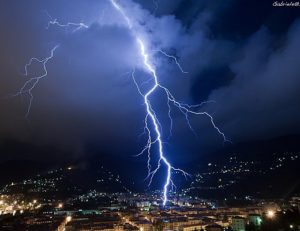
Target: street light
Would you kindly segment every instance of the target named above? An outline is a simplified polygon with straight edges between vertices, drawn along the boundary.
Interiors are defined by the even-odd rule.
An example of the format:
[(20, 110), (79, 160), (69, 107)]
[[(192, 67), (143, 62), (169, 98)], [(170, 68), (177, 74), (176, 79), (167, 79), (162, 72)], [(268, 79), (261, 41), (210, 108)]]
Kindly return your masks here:
[(66, 223), (70, 222), (72, 219), (72, 217), (71, 216), (67, 216), (66, 219)]
[(266, 216), (271, 219), (275, 217), (275, 213), (274, 210), (268, 210)]

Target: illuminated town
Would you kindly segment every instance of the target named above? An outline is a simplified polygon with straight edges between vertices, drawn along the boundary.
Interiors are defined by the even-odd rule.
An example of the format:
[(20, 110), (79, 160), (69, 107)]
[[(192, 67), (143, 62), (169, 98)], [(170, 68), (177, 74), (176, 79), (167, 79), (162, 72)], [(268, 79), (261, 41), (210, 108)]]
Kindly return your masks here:
[(198, 230), (217, 231), (230, 230), (237, 231), (259, 229), (277, 224), (276, 220), (281, 219), (287, 222), (284, 226), (288, 225), (289, 230), (299, 230), (299, 222), (300, 197), (295, 197), (288, 200), (258, 200), (252, 199), (248, 206), (222, 206), (216, 201), (204, 200), (187, 197), (176, 197), (172, 198), (169, 205), (163, 209), (160, 205), (161, 201), (160, 197), (154, 194), (118, 193), (101, 193), (92, 191), (75, 199), (69, 199), (65, 201), (45, 200), (41, 198), (30, 201), (26, 200), (20, 195), (1, 195), (0, 207), (1, 217), (1, 230), (88, 230), (105, 230), (109, 231), (118, 230), (138, 230), (142, 231), (163, 230), (176, 230), (187, 231)]
[[(157, 190), (152, 192), (142, 193), (134, 192), (125, 187), (119, 176), (101, 166), (102, 171), (100, 175), (94, 179), (95, 187), (85, 188), (81, 185), (73, 185), (69, 183), (78, 173), (83, 174), (75, 165), (57, 169), (51, 170), (20, 182), (12, 182), (1, 189), (0, 212), (0, 224), (1, 230), (46, 230), (72, 230), (76, 231), (93, 230), (118, 231), (129, 230), (152, 231), (159, 230), (192, 231), (196, 230), (215, 231), (231, 230), (235, 231), (272, 230), (279, 228), (283, 230), (300, 230), (300, 197), (295, 196), (283, 199), (260, 199), (249, 195), (241, 198), (237, 196), (215, 199), (203, 199), (194, 190), (204, 182), (206, 186), (210, 183), (204, 176), (218, 174), (217, 179), (225, 174), (229, 175), (233, 174), (237, 179), (241, 179), (245, 171), (240, 170), (250, 168), (245, 172), (254, 171), (251, 167), (252, 163), (237, 161), (237, 157), (229, 157), (226, 166), (221, 165), (219, 169), (215, 163), (209, 162), (204, 172), (196, 174), (190, 186), (170, 193), (170, 200), (166, 206), (162, 206), (162, 192)], [(284, 153), (279, 157), (275, 156), (273, 165), (277, 166), (286, 159), (293, 161), (299, 160), (296, 153)], [(233, 184), (238, 184), (238, 180), (229, 185), (223, 183), (223, 181), (217, 180), (218, 185), (203, 188), (212, 192), (216, 190), (225, 190)], [(108, 189), (107, 185), (113, 186), (121, 192), (113, 192), (101, 191), (101, 187)], [(271, 166), (267, 171), (273, 171)], [(279, 226), (278, 221), (283, 222)]]

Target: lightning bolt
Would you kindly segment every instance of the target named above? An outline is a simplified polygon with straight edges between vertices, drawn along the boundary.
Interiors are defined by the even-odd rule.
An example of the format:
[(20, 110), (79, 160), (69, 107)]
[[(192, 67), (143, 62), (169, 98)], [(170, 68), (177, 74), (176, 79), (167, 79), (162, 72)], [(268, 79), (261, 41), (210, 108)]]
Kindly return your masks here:
[(34, 97), (32, 92), (38, 84), (41, 79), (45, 78), (48, 74), (47, 65), (50, 60), (54, 57), (54, 53), (60, 45), (56, 45), (56, 46), (52, 48), (49, 56), (43, 59), (40, 59), (35, 57), (31, 58), (24, 68), (25, 72), (25, 76), (29, 76), (28, 68), (35, 62), (37, 62), (41, 64), (43, 69), (43, 73), (41, 75), (29, 78), (23, 85), (17, 93), (13, 95), (14, 97), (26, 94), (30, 95), (29, 96), (29, 102), (25, 116), (27, 119), (28, 117), (31, 109), (32, 103)]
[[(112, 5), (120, 14), (130, 30), (135, 37), (144, 69), (149, 75), (151, 77), (146, 83), (152, 83), (152, 87), (145, 92), (142, 91), (141, 87), (136, 80), (135, 73), (135, 68), (131, 73), (133, 81), (139, 93), (143, 99), (146, 113), (144, 121), (144, 132), (147, 136), (147, 141), (145, 146), (137, 156), (147, 153), (148, 160), (147, 162), (148, 174), (146, 179), (149, 179), (149, 185), (151, 184), (154, 177), (163, 165), (166, 169), (166, 177), (164, 182), (162, 199), (164, 207), (168, 201), (168, 191), (175, 186), (172, 179), (172, 173), (179, 172), (188, 178), (189, 174), (181, 169), (174, 167), (166, 156), (164, 149), (164, 143), (162, 133), (162, 126), (158, 119), (156, 112), (153, 107), (151, 97), (160, 90), (164, 92), (166, 97), (168, 110), (168, 117), (170, 121), (170, 136), (172, 132), (173, 121), (171, 114), (171, 106), (177, 108), (184, 116), (189, 128), (193, 131), (189, 118), (190, 115), (205, 116), (209, 119), (213, 127), (222, 138), (224, 142), (230, 142), (216, 124), (213, 118), (208, 112), (200, 110), (203, 105), (212, 101), (203, 102), (195, 105), (191, 105), (178, 101), (167, 87), (163, 86), (159, 81), (155, 66), (151, 61), (151, 56), (140, 33), (136, 29), (130, 17), (119, 3), (115, 0), (109, 0)], [(44, 71), (41, 75), (28, 79), (18, 92), (14, 96), (28, 94), (30, 98), (26, 114), (27, 119), (31, 109), (33, 98), (32, 92), (38, 84), (40, 80), (46, 77), (48, 73), (47, 68), (48, 62), (54, 57), (54, 53), (60, 45), (56, 45), (51, 51), (49, 56), (43, 59), (39, 59), (34, 57), (25, 65), (25, 76), (29, 75), (28, 69), (35, 61), (42, 65)], [(70, 27), (74, 28), (73, 33), (81, 29), (86, 29), (90, 27), (82, 22), (78, 23), (73, 22), (63, 23), (60, 22), (56, 19), (51, 17), (49, 13), (46, 12), (50, 19), (46, 28), (48, 29), (51, 25), (66, 28)], [(171, 55), (160, 49), (155, 51), (174, 61), (180, 71), (184, 74), (188, 73), (183, 69), (175, 56)], [(151, 164), (151, 155), (153, 146), (158, 146), (158, 159), (153, 168)]]
[[(141, 37), (133, 27), (133, 23), (122, 7), (116, 0), (110, 0), (115, 9), (122, 15), (128, 26), (135, 36), (138, 46), (139, 44), (140, 54), (142, 58), (144, 67), (151, 77), (153, 82), (153, 85), (147, 92), (143, 93), (138, 84), (135, 77), (135, 71), (132, 72), (132, 77), (139, 93), (143, 98), (146, 111), (144, 130), (148, 137), (146, 145), (138, 155), (142, 155), (144, 152), (148, 152), (148, 163), (147, 161), (149, 184), (151, 184), (153, 178), (160, 168), (163, 163), (167, 170), (166, 178), (163, 189), (163, 206), (165, 206), (168, 201), (168, 194), (170, 186), (174, 186), (171, 176), (173, 172), (181, 172), (186, 178), (189, 174), (181, 169), (174, 167), (166, 157), (163, 146), (163, 140), (161, 132), (161, 125), (151, 104), (151, 97), (156, 91), (160, 89), (164, 91), (166, 95), (168, 108), (168, 115), (171, 122), (171, 127), (172, 129), (171, 104), (181, 111), (185, 117), (189, 127), (192, 129), (188, 116), (189, 115), (203, 115), (209, 118), (210, 121), (215, 130), (222, 136), (224, 142), (229, 141), (224, 134), (216, 125), (212, 116), (208, 112), (195, 110), (203, 105), (203, 103), (196, 105), (189, 105), (184, 103), (180, 103), (172, 94), (169, 89), (160, 84), (159, 79), (154, 66), (149, 59), (149, 53), (147, 52), (145, 44)], [(151, 161), (151, 150), (153, 145), (158, 144), (159, 158), (157, 162), (156, 167), (152, 170)], [(165, 56), (174, 60), (176, 64), (182, 73), (188, 73), (183, 70), (175, 56), (170, 55), (161, 50), (157, 50)], [(151, 123), (152, 129), (150, 127), (149, 122)], [(154, 132), (152, 132), (153, 128)]]
[[(58, 44), (51, 49), (50, 54), (48, 57), (41, 59), (34, 57), (31, 58), (27, 64), (25, 64), (24, 68), (25, 72), (24, 75), (28, 77), (30, 75), (29, 74), (28, 70), (33, 63), (36, 62), (40, 63), (42, 66), (43, 72), (40, 76), (31, 77), (25, 82), (18, 92), (12, 95), (14, 97), (23, 95), (28, 94), (29, 96), (29, 101), (26, 112), (25, 117), (27, 119), (29, 115), (31, 110), (32, 104), (34, 98), (33, 93), (33, 91), (39, 83), (41, 79), (45, 78), (48, 74), (47, 65), (50, 60), (54, 58), (54, 55), (55, 51), (59, 48)], [(85, 29), (89, 28), (89, 26), (81, 22), (80, 23), (70, 22), (64, 24), (60, 22), (56, 19), (53, 19), (51, 15), (46, 11), (46, 13), (49, 17), (51, 19), (48, 23), (48, 24), (46, 28), (47, 29), (51, 26), (49, 25), (54, 25), (63, 28), (74, 27), (73, 33), (81, 29), (85, 28)]]

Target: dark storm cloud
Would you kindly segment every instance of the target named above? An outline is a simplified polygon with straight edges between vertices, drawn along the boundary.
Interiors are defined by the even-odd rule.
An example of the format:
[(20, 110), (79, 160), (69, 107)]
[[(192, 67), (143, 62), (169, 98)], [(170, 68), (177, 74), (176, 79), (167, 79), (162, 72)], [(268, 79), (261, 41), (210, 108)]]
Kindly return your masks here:
[(242, 57), (231, 65), (231, 69), (235, 74), (235, 78), (229, 86), (214, 91), (209, 98), (221, 102), (216, 109), (216, 113), (223, 122), (224, 128), (229, 130), (235, 140), (239, 141), (244, 140), (275, 137), (279, 135), (284, 135), (290, 133), (299, 133), (300, 99), (300, 94), (299, 90), (300, 82), (300, 71), (299, 67), (300, 63), (300, 56), (299, 52), (300, 46), (300, 21), (297, 21), (290, 26), (284, 43), (281, 47), (273, 48), (272, 44), (275, 39), (265, 27), (263, 27), (248, 39), (242, 51)]
[[(92, 145), (98, 150), (108, 150), (116, 155), (130, 156), (138, 152), (142, 140), (137, 137), (142, 131), (144, 111), (143, 103), (132, 82), (130, 73), (134, 65), (138, 68), (139, 81), (143, 81), (145, 76), (133, 32), (128, 30), (120, 14), (111, 7), (108, 1), (1, 1), (0, 20), (1, 30), (3, 34), (1, 44), (1, 77), (0, 94), (5, 95), (14, 92), (24, 84), (24, 77), (20, 75), (23, 66), (31, 56), (45, 57), (53, 46), (59, 43), (60, 47), (48, 66), (49, 76), (41, 81), (34, 91), (34, 100), (28, 123), (23, 117), (28, 101), (27, 97), (1, 100), (0, 135), (3, 142), (7, 139), (15, 140), (40, 146), (54, 146), (58, 149), (72, 152), (72, 156), (85, 155)], [(124, 2), (124, 6), (131, 14), (138, 32), (142, 35), (155, 58), (154, 62), (162, 83), (170, 88), (178, 100), (190, 103), (198, 103), (203, 100), (211, 99), (217, 102), (204, 107), (216, 117), (216, 122), (225, 133), (235, 142), (260, 138), (268, 138), (284, 134), (299, 132), (299, 77), (299, 44), (299, 22), (292, 23), (294, 17), (283, 15), (281, 27), (286, 29), (276, 30), (271, 20), (277, 21), (275, 10), (264, 3), (259, 12), (266, 10), (267, 14), (263, 15), (257, 20), (251, 20), (243, 16), (250, 14), (254, 7), (243, 7), (236, 1), (217, 3), (217, 1), (161, 1), (153, 16), (155, 6), (152, 1)], [(174, 160), (188, 161), (209, 150), (222, 147), (222, 140), (205, 117), (197, 118), (191, 116), (191, 121), (199, 137), (197, 138), (190, 132), (181, 114), (174, 109), (174, 134), (166, 148), (172, 153)], [(84, 21), (91, 27), (73, 33), (69, 30), (53, 27), (45, 29), (49, 19), (45, 11), (62, 22), (73, 21)], [(177, 57), (183, 68), (190, 73), (182, 74), (171, 60), (156, 52), (157, 49), (162, 49)], [(166, 101), (158, 95), (156, 107), (159, 111), (166, 112)], [(167, 117), (160, 118), (166, 125), (165, 136), (169, 127)], [(30, 73), (39, 72), (38, 66), (34, 66)], [(49, 158), (53, 158), (50, 154), (45, 154)], [(244, 23), (239, 23), (240, 17)]]

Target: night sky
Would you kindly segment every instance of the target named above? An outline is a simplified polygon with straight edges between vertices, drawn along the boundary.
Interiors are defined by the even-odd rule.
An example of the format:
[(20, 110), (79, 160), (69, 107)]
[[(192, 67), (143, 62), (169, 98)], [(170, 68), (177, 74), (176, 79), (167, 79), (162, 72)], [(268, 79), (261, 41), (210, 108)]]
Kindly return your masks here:
[[(1, 30), (0, 59), (0, 161), (29, 159), (37, 161), (62, 162), (80, 161), (86, 158), (94, 158), (98, 161), (105, 160), (110, 167), (114, 167), (112, 160), (122, 162), (123, 168), (133, 174), (138, 173), (142, 180), (145, 174), (144, 157), (138, 158), (132, 157), (143, 148), (145, 137), (139, 136), (143, 131), (145, 107), (129, 74), (135, 66), (137, 78), (145, 78), (135, 39), (119, 14), (106, 0), (0, 0), (0, 26)], [(160, 119), (165, 128), (163, 132), (166, 152), (170, 160), (177, 166), (185, 166), (200, 163), (202, 156), (216, 153), (231, 145), (272, 139), (288, 135), (300, 134), (300, 7), (273, 7), (273, 1), (249, 0), (231, 0), (225, 1), (205, 0), (119, 0), (139, 26), (149, 47), (163, 50), (177, 57), (180, 64), (188, 74), (182, 74), (173, 61), (158, 53), (152, 54), (161, 82), (170, 89), (181, 102), (196, 104), (206, 100), (215, 101), (202, 107), (214, 117), (217, 125), (234, 144), (223, 144), (222, 138), (214, 129), (206, 116), (189, 117), (196, 134), (190, 131), (183, 116), (175, 108), (172, 112), (173, 120), (173, 135), (168, 139), (169, 125), (166, 100), (161, 93), (155, 97), (155, 109), (161, 113)], [(48, 74), (33, 91), (34, 99), (28, 119), (24, 118), (29, 100), (28, 95), (7, 97), (20, 89), (28, 77), (24, 76), (24, 66), (31, 57), (43, 58), (49, 55), (52, 48), (57, 44), (61, 45), (48, 65)], [(90, 28), (73, 32), (71, 28), (46, 27), (50, 19), (46, 12), (61, 22), (85, 22)], [(29, 70), (29, 77), (42, 73), (41, 65), (35, 64)], [(140, 165), (135, 170), (133, 164)]]

